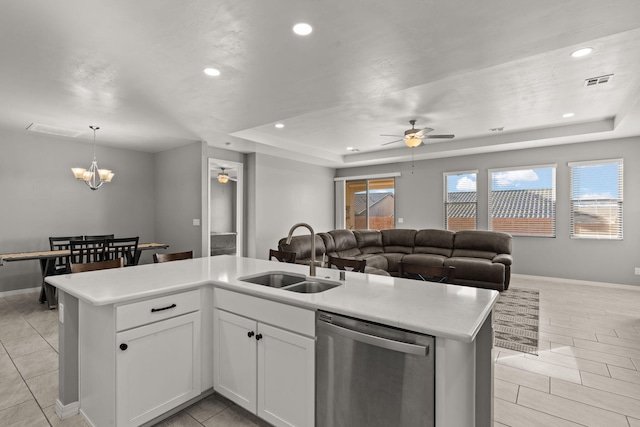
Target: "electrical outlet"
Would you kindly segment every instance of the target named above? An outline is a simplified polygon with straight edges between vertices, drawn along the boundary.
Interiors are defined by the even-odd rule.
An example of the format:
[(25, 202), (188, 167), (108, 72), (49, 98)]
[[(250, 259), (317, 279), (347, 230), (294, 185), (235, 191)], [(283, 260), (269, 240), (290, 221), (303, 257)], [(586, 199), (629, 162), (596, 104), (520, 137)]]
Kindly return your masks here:
[(635, 272), (634, 274), (636, 275), (640, 275), (640, 268), (638, 267), (635, 268)]
[(200, 226), (200, 219), (193, 219), (193, 226)]
[(398, 218), (398, 223), (402, 224), (404, 220), (402, 219), (404, 218)]

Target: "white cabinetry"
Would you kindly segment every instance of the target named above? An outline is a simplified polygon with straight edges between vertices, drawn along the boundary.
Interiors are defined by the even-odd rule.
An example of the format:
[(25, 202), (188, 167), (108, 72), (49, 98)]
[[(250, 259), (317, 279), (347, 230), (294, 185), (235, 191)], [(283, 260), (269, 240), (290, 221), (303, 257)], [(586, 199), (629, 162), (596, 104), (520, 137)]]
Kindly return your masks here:
[(201, 330), (200, 289), (117, 306), (95, 307), (80, 303), (80, 341), (80, 409), (95, 426), (138, 426), (201, 394)]
[(261, 418), (277, 426), (314, 426), (315, 366), (315, 313), (311, 311), (221, 289), (214, 289), (214, 386), (215, 390)]

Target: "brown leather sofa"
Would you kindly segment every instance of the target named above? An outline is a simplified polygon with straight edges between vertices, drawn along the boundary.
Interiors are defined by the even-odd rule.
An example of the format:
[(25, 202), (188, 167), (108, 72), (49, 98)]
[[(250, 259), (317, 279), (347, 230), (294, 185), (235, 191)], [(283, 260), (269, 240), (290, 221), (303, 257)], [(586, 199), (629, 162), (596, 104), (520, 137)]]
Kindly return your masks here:
[[(407, 229), (371, 230), (354, 230), (340, 229), (316, 234), (316, 260), (321, 260), (324, 254), (344, 258), (367, 259), (366, 273), (397, 275), (399, 262), (429, 266), (455, 266), (455, 284), (494, 289), (500, 291), (508, 289), (512, 260), (512, 236), (506, 233), (476, 230), (453, 231), (432, 229), (417, 230)], [(297, 262), (308, 263), (311, 257), (311, 240), (309, 235), (293, 236), (291, 243), (287, 246), (285, 237), (279, 241), (279, 250), (297, 252)]]

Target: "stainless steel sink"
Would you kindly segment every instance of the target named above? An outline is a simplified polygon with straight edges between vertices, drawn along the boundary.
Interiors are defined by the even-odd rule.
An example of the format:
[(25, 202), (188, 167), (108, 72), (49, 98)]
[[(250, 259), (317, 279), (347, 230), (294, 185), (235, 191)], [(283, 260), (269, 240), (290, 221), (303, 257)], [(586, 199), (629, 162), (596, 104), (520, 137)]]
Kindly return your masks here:
[(307, 280), (300, 283), (294, 284), (284, 288), (284, 290), (301, 293), (316, 293), (321, 292), (340, 286), (340, 283), (331, 282), (329, 281), (311, 280)]
[(309, 278), (302, 274), (278, 271), (271, 271), (238, 278), (238, 280), (250, 283), (301, 293), (315, 293), (322, 292), (340, 286), (341, 283), (321, 279)]
[(293, 273), (275, 271), (273, 272), (267, 272), (249, 276), (238, 278), (238, 280), (275, 288), (281, 288), (306, 281), (305, 275)]

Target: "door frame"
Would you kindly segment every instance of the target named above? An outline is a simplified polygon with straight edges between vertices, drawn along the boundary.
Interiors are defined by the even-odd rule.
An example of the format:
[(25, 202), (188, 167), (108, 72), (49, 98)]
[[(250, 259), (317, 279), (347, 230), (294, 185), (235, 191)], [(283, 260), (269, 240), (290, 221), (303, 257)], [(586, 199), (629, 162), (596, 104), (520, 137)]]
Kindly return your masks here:
[(244, 220), (243, 208), (244, 196), (244, 180), (243, 163), (214, 158), (208, 158), (207, 189), (207, 209), (206, 226), (202, 227), (203, 233), (203, 256), (210, 256), (211, 244), (210, 234), (211, 232), (211, 226), (210, 222), (211, 216), (211, 181), (218, 173), (221, 167), (231, 170), (237, 170), (236, 193), (236, 256), (242, 257), (244, 248), (243, 242), (244, 238), (243, 222)]

